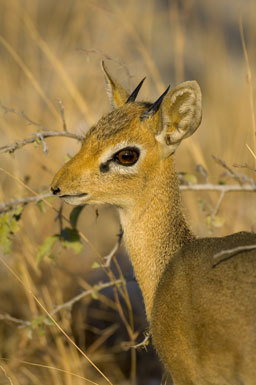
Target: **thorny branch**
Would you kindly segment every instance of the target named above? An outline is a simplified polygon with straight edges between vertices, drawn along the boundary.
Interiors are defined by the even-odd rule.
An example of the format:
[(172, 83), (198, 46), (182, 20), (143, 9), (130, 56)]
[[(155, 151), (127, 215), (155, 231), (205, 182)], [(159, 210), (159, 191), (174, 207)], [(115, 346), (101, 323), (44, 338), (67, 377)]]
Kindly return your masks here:
[(5, 114), (10, 113), (16, 114), (17, 115), (26, 121), (27, 121), (28, 124), (33, 125), (37, 127), (42, 130), (47, 130), (43, 125), (34, 121), (28, 117), (24, 111), (19, 111), (13, 108), (8, 107), (0, 103), (0, 106), (3, 110)]
[[(52, 316), (64, 309), (71, 309), (71, 308), (74, 304), (87, 296), (92, 295), (96, 292), (97, 292), (109, 287), (118, 285), (122, 284), (122, 279), (117, 279), (119, 280), (116, 280), (104, 283), (99, 283), (90, 289), (83, 291), (79, 294), (68, 301), (60, 305), (56, 306), (56, 308), (51, 311), (50, 314)], [(15, 318), (8, 314), (0, 314), (0, 320), (10, 321), (11, 322), (17, 324), (21, 327), (29, 327), (32, 325), (32, 321), (28, 321), (20, 319)]]
[(122, 342), (122, 346), (123, 350), (136, 349), (142, 348), (146, 349), (150, 342), (151, 334), (150, 332), (146, 332), (145, 335), (144, 339), (140, 342), (135, 345), (133, 345), (131, 341), (126, 341)]
[(50, 193), (43, 193), (38, 195), (21, 198), (9, 201), (9, 202), (0, 203), (0, 214), (6, 212), (15, 207), (21, 205), (25, 205), (32, 202), (37, 202), (43, 199), (45, 199), (53, 195), (49, 192)]
[(54, 137), (66, 137), (78, 140), (79, 141), (83, 141), (83, 136), (66, 131), (41, 131), (43, 132), (39, 132), (32, 134), (32, 136), (15, 142), (11, 144), (0, 147), (0, 154), (6, 152), (13, 153), (15, 150), (20, 149), (26, 145), (29, 144), (37, 142), (38, 140), (42, 142), (44, 152), (48, 151), (47, 150), (46, 143), (45, 145), (44, 140), (45, 138)]
[(122, 280), (118, 279), (120, 280), (111, 281), (106, 283), (100, 283), (91, 288), (91, 289), (83, 291), (81, 293), (74, 297), (70, 300), (60, 305), (59, 305), (52, 311), (50, 313), (52, 316), (61, 310), (66, 309), (70, 309), (75, 303), (79, 301), (83, 298), (87, 296), (92, 295), (96, 292), (112, 286), (114, 286), (122, 284)]
[[(219, 192), (223, 195), (224, 193), (235, 192), (256, 192), (256, 184), (254, 187), (250, 184), (238, 185), (237, 184), (223, 185), (206, 183), (204, 184), (198, 184), (180, 185), (180, 191), (215, 191)], [(45, 193), (34, 196), (24, 197), (26, 198), (20, 198), (6, 202), (0, 203), (0, 214), (5, 212), (19, 205), (25, 205), (32, 202), (37, 202), (42, 199), (48, 198), (52, 196), (51, 192)], [(110, 261), (116, 250), (113, 249), (110, 254), (106, 256), (106, 266), (108, 266)], [(216, 213), (219, 209), (219, 206), (217, 206)], [(222, 196), (219, 205), (224, 197)]]
[(145, 336), (145, 338), (139, 343), (135, 345), (132, 345), (131, 348), (135, 349), (142, 348), (146, 348), (147, 345), (148, 347), (149, 341), (150, 343), (151, 333), (146, 333)]
[(183, 191), (215, 191), (227, 193), (230, 192), (255, 192), (256, 190), (256, 184), (254, 187), (250, 184), (239, 185), (235, 184), (226, 185), (214, 184), (206, 183), (208, 184), (198, 184), (180, 185), (180, 190)]
[(26, 327), (31, 325), (31, 322), (16, 318), (10, 315), (5, 313), (6, 314), (0, 314), (0, 320), (10, 321), (11, 322), (19, 325), (23, 327)]
[(212, 157), (215, 161), (218, 164), (222, 167), (227, 170), (226, 175), (236, 180), (241, 185), (245, 183), (246, 182), (250, 183), (251, 185), (255, 187), (256, 185), (254, 180), (246, 175), (241, 173), (238, 173), (231, 169), (223, 160), (216, 157), (217, 156), (212, 155)]

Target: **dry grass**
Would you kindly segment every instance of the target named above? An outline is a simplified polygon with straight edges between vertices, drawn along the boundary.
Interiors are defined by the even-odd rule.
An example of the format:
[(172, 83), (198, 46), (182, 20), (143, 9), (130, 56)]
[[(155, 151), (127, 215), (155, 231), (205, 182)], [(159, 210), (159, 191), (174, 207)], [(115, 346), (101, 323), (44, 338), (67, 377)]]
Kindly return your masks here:
[[(216, 182), (223, 171), (211, 158), (212, 153), (231, 165), (235, 163), (255, 167), (255, 75), (256, 5), (253, 0), (225, 2), (217, 0), (156, 1), (152, 0), (134, 1), (66, 0), (62, 1), (38, 0), (0, 0), (0, 41), (1, 105), (26, 114), (29, 118), (50, 130), (63, 130), (58, 100), (63, 101), (67, 126), (70, 131), (81, 134), (109, 108), (99, 63), (103, 57), (113, 71), (129, 89), (147, 74), (147, 80), (140, 97), (154, 100), (169, 83), (174, 84), (183, 80), (196, 79), (201, 84), (204, 101), (204, 115), (202, 125), (196, 134), (177, 151), (177, 168), (194, 174), (196, 164), (200, 163), (208, 170), (210, 182)], [(44, 313), (38, 301), (49, 311), (86, 287), (92, 276), (91, 266), (99, 254), (107, 254), (112, 248), (119, 230), (117, 215), (109, 208), (99, 208), (99, 219), (92, 207), (86, 208), (79, 221), (79, 229), (84, 233), (84, 249), (78, 256), (67, 250), (60, 253), (56, 265), (48, 258), (38, 267), (36, 260), (37, 249), (46, 236), (58, 232), (58, 221), (54, 221), (59, 204), (56, 199), (43, 215), (33, 203), (25, 208), (20, 223), (20, 230), (16, 233), (12, 253), (1, 257), (15, 271), (22, 283), (1, 263), (0, 268), (0, 313), (9, 313), (15, 317), (31, 320)], [(31, 339), (27, 328), (18, 328), (11, 323), (0, 321), (0, 356), (7, 359), (0, 362), (0, 383), (18, 385), (36, 384), (77, 385), (89, 383), (86, 378), (98, 384), (107, 383), (68, 340), (57, 327), (49, 326), (43, 334), (36, 327)], [(47, 141), (48, 154), (43, 153), (42, 146), (29, 145), (11, 155), (1, 154), (1, 168), (8, 172), (0, 172), (0, 201), (31, 195), (23, 184), (33, 190), (42, 191), (48, 186), (55, 172), (63, 162), (66, 154), (75, 154), (80, 144), (66, 138), (52, 138)], [(234, 193), (224, 198), (218, 214), (226, 220), (222, 227), (211, 229), (217, 235), (256, 227), (253, 210), (254, 194)], [(204, 217), (218, 201), (218, 194), (186, 192), (184, 196), (186, 210), (194, 231), (202, 236), (210, 232)], [(125, 383), (125, 378), (115, 360), (120, 350), (110, 349), (105, 343), (109, 337), (107, 333), (91, 350), (90, 358), (98, 365), (114, 384)], [(0, 123), (1, 145), (29, 136), (38, 129), (19, 115), (1, 108)], [(120, 319), (127, 333), (127, 340), (135, 339), (132, 316), (127, 294), (123, 292), (128, 310)], [(63, 311), (57, 318), (58, 324), (71, 338), (70, 311)], [(102, 295), (99, 300), (123, 314), (116, 296), (113, 301)], [(134, 381), (136, 369), (136, 354), (133, 349), (131, 356), (130, 382)], [(245, 170), (248, 175), (254, 177), (254, 171)], [(68, 216), (70, 208), (64, 207), (64, 214)], [(206, 213), (199, 208), (206, 207)]]

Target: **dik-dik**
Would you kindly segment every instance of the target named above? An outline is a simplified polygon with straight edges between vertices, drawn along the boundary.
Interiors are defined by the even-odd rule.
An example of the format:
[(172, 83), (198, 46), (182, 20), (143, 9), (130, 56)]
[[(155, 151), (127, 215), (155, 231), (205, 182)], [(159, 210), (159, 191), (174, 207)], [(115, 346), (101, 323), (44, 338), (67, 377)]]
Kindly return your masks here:
[(194, 133), (201, 121), (201, 91), (196, 81), (184, 82), (171, 90), (167, 89), (159, 99), (153, 103), (135, 101), (143, 80), (131, 94), (108, 74), (103, 64), (108, 93), (114, 110), (101, 118), (97, 124), (90, 129), (78, 154), (59, 170), (52, 183), (52, 192), (68, 203), (75, 205), (108, 203), (117, 207), (124, 232), (124, 239), (143, 297), (155, 347), (166, 368), (171, 374), (175, 385), (256, 385), (256, 249), (237, 251), (215, 259), (216, 253), (241, 246), (256, 245), (256, 234), (242, 232), (219, 238), (196, 238), (188, 226), (182, 213), (178, 181), (174, 165), (174, 154), (181, 141)]

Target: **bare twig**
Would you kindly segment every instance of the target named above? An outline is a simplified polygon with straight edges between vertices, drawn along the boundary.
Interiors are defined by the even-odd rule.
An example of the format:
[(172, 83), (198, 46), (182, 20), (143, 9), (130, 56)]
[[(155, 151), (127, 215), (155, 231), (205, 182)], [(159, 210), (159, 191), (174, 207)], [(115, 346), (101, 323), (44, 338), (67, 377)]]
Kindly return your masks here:
[(78, 140), (79, 141), (83, 141), (83, 136), (75, 134), (70, 132), (62, 131), (41, 131), (43, 132), (33, 133), (31, 137), (22, 139), (11, 144), (0, 147), (0, 153), (4, 153), (7, 152), (11, 153), (18, 149), (22, 148), (23, 147), (28, 144), (30, 144), (36, 142), (39, 138), (42, 142), (42, 144), (45, 138), (62, 136), (63, 137), (67, 137)]
[[(49, 313), (52, 316), (64, 309), (69, 309), (77, 302), (81, 300), (81, 299), (94, 293), (102, 290), (109, 287), (119, 285), (122, 283), (122, 282), (121, 278), (117, 280), (104, 283), (100, 283), (96, 285), (90, 289), (82, 292), (68, 301), (60, 305), (59, 305), (53, 310)], [(19, 327), (29, 327), (32, 325), (32, 321), (29, 321), (16, 318), (10, 315), (5, 313), (6, 314), (0, 314), (0, 320), (7, 321), (9, 321), (15, 324), (19, 325)]]
[(217, 253), (212, 257), (215, 259), (216, 259), (224, 255), (246, 250), (251, 250), (256, 249), (256, 245), (243, 245), (245, 246), (241, 246), (235, 247), (237, 248), (223, 250)]
[(256, 169), (251, 167), (246, 163), (244, 164), (233, 164), (233, 167), (239, 168), (243, 168), (247, 169), (251, 171), (254, 171), (255, 173)]
[(24, 327), (27, 327), (31, 325), (31, 322), (29, 321), (24, 320), (16, 318), (10, 315), (5, 313), (6, 314), (0, 314), (0, 320), (9, 321), (13, 323), (17, 324)]
[(220, 206), (224, 197), (225, 193), (224, 191), (221, 191), (219, 197), (219, 198), (215, 207), (211, 215), (211, 216), (213, 220), (216, 215), (217, 215), (220, 208)]
[(123, 341), (121, 345), (123, 350), (136, 349), (143, 348), (147, 349), (145, 348), (149, 345), (150, 337), (151, 339), (151, 335), (148, 331), (145, 335), (144, 339), (139, 343), (135, 345), (132, 344), (131, 341)]
[(43, 152), (46, 153), (48, 152), (47, 144), (46, 143), (42, 134), (43, 133), (38, 132), (40, 133), (36, 133), (37, 136), (40, 140), (43, 146)]
[(256, 184), (254, 187), (250, 184), (239, 185), (235, 184), (226, 185), (212, 184), (209, 183), (205, 184), (196, 184), (184, 185), (180, 185), (180, 190), (183, 191), (217, 191), (226, 193), (231, 192), (255, 192), (256, 190)]
[(115, 254), (117, 251), (120, 245), (120, 241), (118, 240), (114, 246), (113, 248), (108, 255), (104, 256), (105, 261), (106, 261), (104, 265), (104, 267), (109, 267), (112, 259)]
[(10, 108), (0, 103), (0, 106), (3, 110), (5, 114), (10, 113), (16, 114), (17, 115), (28, 122), (28, 124), (33, 125), (37, 127), (42, 130), (47, 130), (44, 126), (39, 123), (36, 122), (29, 118), (25, 112), (23, 111), (19, 111), (13, 108)]
[(99, 336), (90, 346), (87, 350), (88, 354), (91, 354), (95, 352), (100, 346), (104, 344), (105, 341), (119, 329), (120, 325), (117, 323), (113, 323), (113, 324), (106, 328), (102, 333), (102, 330)]
[(63, 131), (67, 132), (68, 131), (67, 128), (65, 117), (65, 113), (64, 106), (61, 100), (58, 100), (59, 105), (60, 109), (61, 116), (63, 124)]
[(118, 233), (118, 238), (116, 243), (113, 248), (108, 255), (104, 256), (105, 261), (104, 267), (108, 268), (110, 265), (111, 261), (113, 257), (116, 253), (118, 249), (120, 246), (123, 234), (123, 232), (121, 229), (119, 235)]
[(232, 177), (233, 179), (237, 180), (237, 181), (240, 185), (243, 184), (246, 178), (245, 178), (246, 176), (242, 174), (239, 174), (235, 172), (221, 159), (216, 157), (217, 156), (212, 155), (212, 157), (216, 162), (218, 164), (222, 167), (228, 171), (228, 176)]
[(8, 202), (0, 203), (0, 213), (4, 213), (4, 212), (8, 211), (13, 208), (20, 205), (25, 205), (32, 202), (36, 202), (35, 203), (41, 200), (41, 199), (45, 199), (53, 195), (50, 193), (43, 193), (38, 195), (33, 196), (29, 196), (29, 197), (12, 200)]
[[(252, 186), (251, 184), (237, 185), (238, 184), (223, 185), (206, 183), (204, 184), (200, 184), (180, 185), (179, 187), (181, 191), (214, 191), (222, 193), (237, 192), (256, 192), (256, 186)], [(20, 198), (12, 200), (8, 202), (0, 203), (0, 213), (5, 212), (19, 205), (25, 205), (32, 202), (37, 202), (42, 199), (45, 199), (53, 195), (50, 193), (44, 193), (35, 196), (31, 196), (24, 198)], [(117, 242), (109, 254), (105, 256), (106, 262), (103, 266), (109, 266), (112, 258), (116, 252), (120, 243), (120, 238)]]
[(149, 340), (150, 342), (151, 335), (150, 333), (146, 333), (145, 336), (145, 338), (139, 343), (135, 345), (134, 345), (130, 347), (136, 349), (141, 348), (147, 348), (145, 347), (149, 345)]
[(204, 182), (207, 183), (208, 183), (208, 173), (206, 169), (201, 164), (197, 164), (199, 165), (196, 165), (196, 171), (202, 175), (204, 179)]
[(70, 309), (73, 305), (75, 303), (79, 301), (83, 298), (90, 295), (94, 294), (96, 292), (112, 286), (120, 285), (122, 282), (122, 280), (120, 279), (118, 280), (112, 281), (104, 283), (100, 283), (96, 285), (90, 289), (82, 292), (68, 301), (62, 304), (57, 306), (51, 313), (50, 311), (51, 316), (52, 316), (61, 310), (66, 309)]

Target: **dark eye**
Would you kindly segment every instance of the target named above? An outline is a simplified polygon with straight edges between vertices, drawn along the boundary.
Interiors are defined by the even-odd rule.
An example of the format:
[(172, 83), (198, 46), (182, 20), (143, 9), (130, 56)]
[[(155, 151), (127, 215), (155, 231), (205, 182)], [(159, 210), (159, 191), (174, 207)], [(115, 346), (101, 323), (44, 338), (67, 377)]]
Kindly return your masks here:
[(127, 149), (123, 149), (115, 154), (113, 158), (114, 160), (115, 161), (120, 164), (126, 166), (130, 166), (134, 165), (137, 161), (139, 157), (139, 150), (134, 148), (125, 148)]

